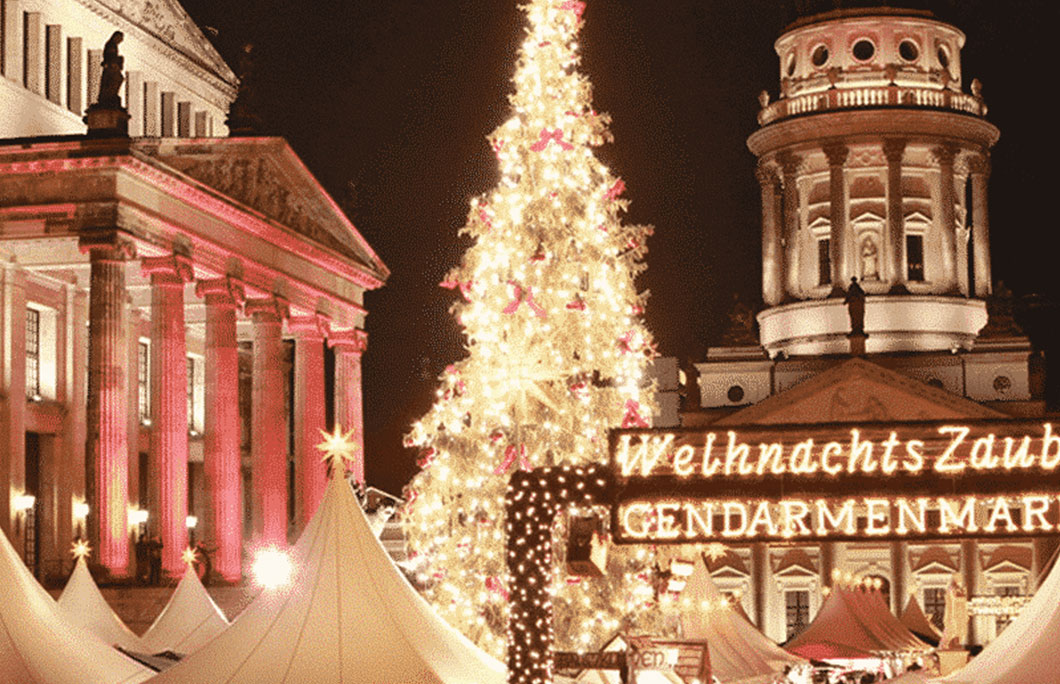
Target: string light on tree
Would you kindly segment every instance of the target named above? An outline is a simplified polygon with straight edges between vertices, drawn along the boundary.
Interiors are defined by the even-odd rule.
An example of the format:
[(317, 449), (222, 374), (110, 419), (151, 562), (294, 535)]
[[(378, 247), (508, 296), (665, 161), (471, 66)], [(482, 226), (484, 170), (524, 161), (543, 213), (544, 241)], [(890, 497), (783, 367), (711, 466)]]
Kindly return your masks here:
[[(463, 233), (474, 242), (441, 284), (457, 297), (452, 310), (465, 332), (468, 355), (445, 369), (433, 408), (414, 425), (405, 443), (420, 450), (421, 471), (409, 485), (403, 520), (413, 559), (418, 562), (428, 597), (445, 618), (492, 654), (502, 656), (510, 590), (504, 555), (503, 503), (506, 483), (516, 471), (563, 464), (578, 466), (606, 460), (609, 428), (645, 424), (653, 410), (644, 372), (656, 349), (641, 319), (647, 294), (636, 289), (634, 279), (642, 270), (649, 227), (623, 224), (626, 184), (594, 156), (593, 148), (611, 140), (607, 116), (592, 109), (590, 82), (578, 72), (578, 37), (587, 3), (561, 0), (532, 0), (523, 6), (529, 23), (514, 75), (510, 118), (489, 137), (501, 172), (497, 187), (472, 201)], [(653, 601), (651, 553), (644, 549), (625, 549), (611, 555), (607, 577), (567, 583), (557, 562), (552, 578), (559, 648), (596, 649), (626, 624), (627, 615), (658, 616), (644, 605)]]

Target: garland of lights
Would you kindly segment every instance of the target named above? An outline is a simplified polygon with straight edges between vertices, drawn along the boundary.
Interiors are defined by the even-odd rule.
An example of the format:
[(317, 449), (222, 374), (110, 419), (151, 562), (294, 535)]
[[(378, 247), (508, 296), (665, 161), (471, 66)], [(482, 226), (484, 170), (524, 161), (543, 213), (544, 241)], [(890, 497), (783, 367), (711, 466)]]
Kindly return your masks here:
[(1033, 598), (1029, 596), (980, 596), (972, 598), (969, 602), (969, 613), (973, 615), (996, 616), (1008, 618), (1015, 618)]
[(595, 464), (584, 467), (538, 468), (528, 472), (517, 472), (510, 478), (505, 501), (507, 548), (506, 561), (512, 589), (510, 600), (508, 631), (508, 684), (550, 684), (553, 680), (553, 646), (554, 638), (551, 569), (553, 564), (552, 531), (556, 516), (575, 507), (589, 507), (609, 501), (611, 496), (610, 474), (606, 466)]

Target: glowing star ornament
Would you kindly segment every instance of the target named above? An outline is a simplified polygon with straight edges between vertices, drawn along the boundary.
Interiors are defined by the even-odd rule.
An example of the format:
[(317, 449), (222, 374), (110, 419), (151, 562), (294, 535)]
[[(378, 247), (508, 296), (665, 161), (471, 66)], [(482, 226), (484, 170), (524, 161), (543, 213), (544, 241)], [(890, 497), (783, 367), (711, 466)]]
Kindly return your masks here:
[(91, 552), (91, 548), (87, 541), (80, 539), (76, 539), (71, 546), (71, 554), (74, 559), (87, 558)]
[(193, 565), (197, 560), (197, 553), (192, 547), (187, 547), (182, 553), (182, 561), (187, 565)]
[(351, 439), (356, 431), (352, 429), (344, 433), (340, 425), (336, 424), (332, 433), (321, 430), (320, 431), (325, 440), (316, 446), (324, 453), (323, 460), (336, 472), (344, 472), (347, 465), (354, 463), (357, 458), (355, 454), (358, 447)]
[(728, 552), (728, 548), (725, 544), (718, 542), (707, 543), (704, 553), (711, 561), (716, 561), (725, 556)]

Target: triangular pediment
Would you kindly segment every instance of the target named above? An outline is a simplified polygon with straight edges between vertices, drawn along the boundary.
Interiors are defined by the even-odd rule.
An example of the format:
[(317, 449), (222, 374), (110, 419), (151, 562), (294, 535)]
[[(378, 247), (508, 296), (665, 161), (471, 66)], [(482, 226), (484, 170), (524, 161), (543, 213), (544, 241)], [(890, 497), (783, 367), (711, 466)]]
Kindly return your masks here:
[(251, 211), (355, 262), (368, 274), (382, 283), (390, 272), (345, 214), (282, 138), (221, 138), (208, 141), (195, 141), (139, 139), (134, 143), (137, 148), (181, 173), (240, 204)]
[(196, 24), (176, 0), (80, 0), (91, 8), (104, 7), (199, 65), (223, 81), (232, 85), (236, 83), (235, 75)]
[(749, 425), (847, 423), (1006, 418), (1005, 414), (860, 358), (854, 358), (818, 374), (783, 392), (719, 420), (717, 425)]
[(919, 211), (912, 211), (906, 215), (904, 220), (908, 223), (931, 223), (931, 217)]

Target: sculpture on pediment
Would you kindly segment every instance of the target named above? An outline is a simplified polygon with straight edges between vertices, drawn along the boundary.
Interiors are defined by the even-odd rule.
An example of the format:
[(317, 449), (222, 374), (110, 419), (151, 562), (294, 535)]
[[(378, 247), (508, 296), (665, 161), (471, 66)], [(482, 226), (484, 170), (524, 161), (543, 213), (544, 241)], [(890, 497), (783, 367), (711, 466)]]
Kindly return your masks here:
[(110, 108), (121, 108), (120, 88), (124, 80), (123, 72), (124, 59), (119, 53), (119, 46), (123, 39), (123, 32), (115, 31), (105, 45), (103, 51), (102, 72), (100, 81), (99, 94), (97, 101), (100, 106)]
[(754, 328), (755, 318), (753, 309), (743, 302), (738, 294), (734, 294), (731, 308), (728, 314), (727, 324), (721, 335), (720, 344), (725, 347), (758, 346), (759, 342)]

